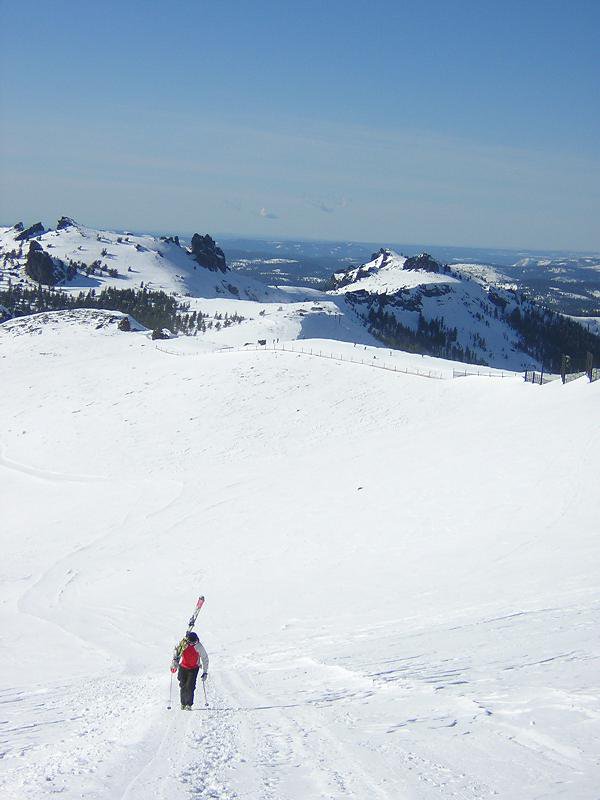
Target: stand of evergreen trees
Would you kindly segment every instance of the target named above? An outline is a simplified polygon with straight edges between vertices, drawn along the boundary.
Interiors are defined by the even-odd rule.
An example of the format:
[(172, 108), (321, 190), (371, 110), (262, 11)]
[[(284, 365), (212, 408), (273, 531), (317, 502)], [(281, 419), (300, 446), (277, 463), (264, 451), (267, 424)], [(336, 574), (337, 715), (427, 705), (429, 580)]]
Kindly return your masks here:
[[(442, 319), (426, 320), (420, 313), (416, 331), (398, 321), (394, 315), (385, 311), (381, 306), (377, 308), (371, 306), (366, 319), (369, 325), (369, 332), (389, 347), (395, 349), (460, 361), (466, 363), (485, 365), (484, 361), (475, 354), (469, 347), (463, 348), (457, 341), (458, 333), (457, 329), (447, 327)], [(478, 344), (485, 343), (481, 338)]]
[[(562, 355), (570, 355), (573, 372), (585, 370), (587, 353), (592, 353), (594, 365), (600, 363), (600, 338), (574, 321), (561, 315), (523, 300), (522, 305), (507, 313), (502, 306), (495, 308), (495, 316), (502, 316), (520, 336), (520, 347), (543, 364), (546, 371), (556, 373), (560, 372)], [(385, 311), (385, 305), (372, 303), (365, 318), (373, 335), (391, 348), (475, 364), (488, 365), (475, 349), (485, 350), (486, 340), (477, 333), (472, 335), (473, 349), (457, 344), (457, 329), (446, 326), (443, 319), (426, 320), (420, 313), (416, 330), (399, 322), (393, 313)]]
[(236, 313), (232, 315), (216, 313), (211, 320), (208, 315), (196, 310), (190, 312), (190, 302), (182, 302), (176, 298), (161, 291), (153, 291), (146, 289), (119, 289), (108, 287), (98, 293), (93, 289), (76, 295), (50, 289), (28, 287), (18, 284), (0, 292), (0, 305), (6, 308), (10, 316), (16, 317), (48, 311), (67, 310), (85, 308), (118, 311), (131, 315), (145, 327), (157, 331), (167, 328), (175, 334), (194, 335), (212, 328), (218, 329), (242, 322), (244, 318)]
[(560, 373), (562, 355), (570, 355), (573, 371), (585, 371), (586, 353), (592, 353), (594, 363), (600, 363), (600, 338), (573, 320), (539, 306), (528, 304), (509, 312), (506, 319), (520, 335), (523, 349), (542, 363), (548, 372)]

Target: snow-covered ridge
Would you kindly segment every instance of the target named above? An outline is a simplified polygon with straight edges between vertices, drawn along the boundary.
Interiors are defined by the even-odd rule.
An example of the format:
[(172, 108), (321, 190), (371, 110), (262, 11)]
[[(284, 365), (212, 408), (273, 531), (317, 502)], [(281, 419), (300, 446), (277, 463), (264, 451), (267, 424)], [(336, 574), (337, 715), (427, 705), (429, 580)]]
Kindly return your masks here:
[(117, 331), (119, 324), (123, 324), (124, 319), (129, 321), (128, 331), (142, 331), (146, 329), (129, 315), (116, 311), (110, 311), (99, 309), (71, 309), (73, 310), (50, 311), (14, 318), (0, 324), (0, 337), (45, 334), (49, 333), (62, 335), (67, 334), (72, 330), (76, 332), (94, 332), (98, 331), (104, 333)]
[(55, 280), (42, 282), (57, 283), (66, 290), (101, 289), (110, 286), (122, 289), (142, 287), (185, 295), (205, 297), (226, 296), (257, 300), (277, 295), (275, 291), (252, 279), (238, 275), (228, 270), (223, 252), (210, 236), (195, 234), (189, 247), (184, 247), (176, 236), (154, 236), (96, 230), (82, 225), (67, 217), (62, 217), (54, 229), (45, 230), (39, 223), (25, 230), (21, 223), (9, 228), (0, 228), (0, 288), (7, 287), (9, 279), (12, 284), (29, 281), (27, 264), (31, 247), (53, 260), (57, 269)]
[(412, 268), (410, 259), (401, 255), (391, 249), (383, 249), (378, 253), (373, 255), (371, 261), (349, 270), (335, 273), (333, 277), (334, 291), (345, 294), (357, 290), (380, 294), (392, 294), (401, 290), (410, 289), (430, 283), (456, 283), (456, 279), (444, 274), (439, 274), (424, 269)]
[[(484, 265), (464, 264), (449, 266), (437, 262), (426, 253), (406, 258), (393, 250), (382, 249), (366, 263), (334, 274), (332, 294), (345, 297), (371, 333), (390, 347), (428, 353), (446, 358), (518, 370), (540, 367), (544, 358), (558, 370), (561, 346), (567, 349), (561, 352), (577, 351), (580, 362), (587, 348), (600, 356), (600, 343), (588, 335), (594, 331), (571, 330), (567, 336), (562, 330), (559, 319), (517, 291), (506, 275)], [(546, 348), (547, 341), (553, 341), (552, 352)]]
[[(515, 294), (490, 287), (484, 273), (452, 268), (437, 263), (426, 253), (409, 259), (389, 249), (381, 249), (367, 264), (335, 274), (333, 294), (344, 295), (374, 332), (393, 346), (394, 341), (412, 333), (423, 340), (422, 345), (426, 347), (428, 338), (437, 337), (438, 342), (447, 341), (447, 357), (471, 360), (512, 369), (525, 369), (536, 361), (522, 351), (520, 337), (507, 321), (507, 314), (521, 303)], [(430, 325), (437, 326), (435, 331), (425, 330)]]
[(456, 281), (447, 270), (437, 263), (426, 252), (416, 256), (406, 257), (393, 250), (382, 248), (379, 252), (374, 254), (369, 262), (334, 274), (333, 281), (334, 291), (345, 293), (358, 290), (384, 294), (390, 294), (405, 289), (409, 289), (430, 283), (451, 283)]

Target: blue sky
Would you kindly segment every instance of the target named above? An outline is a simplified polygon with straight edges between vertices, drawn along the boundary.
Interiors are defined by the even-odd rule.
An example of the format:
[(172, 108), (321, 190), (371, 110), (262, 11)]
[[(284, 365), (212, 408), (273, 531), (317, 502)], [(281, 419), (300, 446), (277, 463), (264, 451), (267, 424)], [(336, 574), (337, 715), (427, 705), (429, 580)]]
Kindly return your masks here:
[(253, 2), (69, 2), (3, 3), (0, 36), (0, 159), (0, 221), (51, 221), (64, 212), (90, 225), (148, 230), (229, 232), (254, 235), (443, 244), (600, 250), (600, 61), (598, 43), (600, 1), (564, 0), (416, 2), (357, 1)]

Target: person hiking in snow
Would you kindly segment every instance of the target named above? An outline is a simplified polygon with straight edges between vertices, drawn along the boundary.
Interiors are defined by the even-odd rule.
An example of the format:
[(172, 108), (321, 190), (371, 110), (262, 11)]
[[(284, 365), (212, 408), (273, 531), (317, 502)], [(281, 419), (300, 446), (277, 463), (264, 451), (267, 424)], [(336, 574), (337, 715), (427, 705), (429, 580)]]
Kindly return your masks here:
[(185, 636), (176, 647), (171, 668), (172, 673), (177, 672), (178, 681), (180, 686), (180, 697), (182, 710), (191, 710), (194, 700), (194, 692), (200, 667), (202, 667), (201, 681), (207, 681), (209, 659), (206, 650), (200, 642), (197, 634), (193, 631), (188, 631)]

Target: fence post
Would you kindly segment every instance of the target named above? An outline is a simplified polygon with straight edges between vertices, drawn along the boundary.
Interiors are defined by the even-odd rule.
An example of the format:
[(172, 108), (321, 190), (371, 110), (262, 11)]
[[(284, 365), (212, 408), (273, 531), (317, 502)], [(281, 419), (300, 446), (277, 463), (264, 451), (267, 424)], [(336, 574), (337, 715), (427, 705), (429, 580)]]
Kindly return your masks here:
[(593, 378), (593, 353), (588, 351), (586, 354), (586, 371), (589, 381), (592, 382)]

